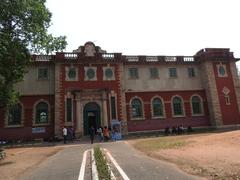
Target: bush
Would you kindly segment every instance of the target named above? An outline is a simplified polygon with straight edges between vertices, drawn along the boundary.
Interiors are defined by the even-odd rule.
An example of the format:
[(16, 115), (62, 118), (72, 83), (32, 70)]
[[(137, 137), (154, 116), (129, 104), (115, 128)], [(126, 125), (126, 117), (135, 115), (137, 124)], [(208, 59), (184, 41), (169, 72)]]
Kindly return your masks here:
[(100, 180), (110, 180), (111, 178), (110, 171), (108, 167), (107, 162), (104, 155), (99, 147), (95, 147), (94, 150), (94, 156), (96, 163), (98, 174)]

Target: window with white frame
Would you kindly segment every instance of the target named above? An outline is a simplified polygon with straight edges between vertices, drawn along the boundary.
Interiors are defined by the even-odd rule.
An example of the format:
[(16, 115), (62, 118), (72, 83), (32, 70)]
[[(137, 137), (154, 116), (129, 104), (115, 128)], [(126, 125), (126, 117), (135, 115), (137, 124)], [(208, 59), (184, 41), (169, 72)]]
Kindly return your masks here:
[(66, 74), (65, 72), (66, 79), (65, 77), (66, 81), (77, 81), (78, 79), (78, 68), (73, 66), (69, 66), (71, 67), (65, 67), (65, 70)]
[(199, 99), (201, 98), (197, 96), (193, 96), (191, 99), (192, 114), (195, 115), (203, 114), (202, 103), (201, 99)]
[(137, 98), (134, 98), (131, 102), (131, 117), (134, 118), (142, 118), (143, 116), (143, 109), (141, 100)]
[(173, 115), (176, 116), (183, 116), (184, 115), (183, 108), (183, 103), (181, 98), (179, 97), (174, 97), (172, 100)]
[(162, 117), (164, 116), (163, 103), (161, 99), (157, 97), (153, 99), (152, 102), (152, 113), (153, 117)]
[(88, 81), (93, 81), (97, 80), (97, 67), (84, 67), (85, 73), (84, 79)]
[(115, 76), (114, 67), (103, 67), (103, 80), (115, 80)]
[(43, 124), (48, 123), (49, 112), (48, 110), (49, 108), (47, 103), (45, 102), (40, 102), (36, 105), (35, 109), (36, 107), (35, 114), (35, 123), (38, 124)]
[(221, 63), (217, 65), (218, 78), (219, 77), (227, 77), (228, 76), (227, 73), (226, 65)]

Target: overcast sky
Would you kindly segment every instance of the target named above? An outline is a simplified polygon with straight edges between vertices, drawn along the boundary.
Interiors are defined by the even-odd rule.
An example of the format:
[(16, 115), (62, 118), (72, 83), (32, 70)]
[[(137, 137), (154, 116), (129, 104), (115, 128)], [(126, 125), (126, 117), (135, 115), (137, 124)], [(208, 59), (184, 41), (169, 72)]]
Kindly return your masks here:
[(47, 6), (52, 13), (52, 25), (49, 31), (57, 36), (66, 34), (68, 43), (66, 51), (71, 51), (81, 45), (88, 41), (92, 41), (97, 45), (108, 52), (121, 52), (126, 55), (194, 55), (198, 50), (208, 47), (230, 48), (234, 53), (235, 57), (240, 57), (240, 0), (47, 0)]

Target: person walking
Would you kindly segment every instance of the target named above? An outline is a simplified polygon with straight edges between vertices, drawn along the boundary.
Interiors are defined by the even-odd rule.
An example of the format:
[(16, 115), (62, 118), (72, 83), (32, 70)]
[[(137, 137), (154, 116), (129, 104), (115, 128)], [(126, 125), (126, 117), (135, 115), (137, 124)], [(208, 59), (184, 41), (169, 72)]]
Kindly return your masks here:
[(103, 140), (103, 132), (102, 127), (99, 127), (97, 130), (98, 137), (100, 142), (104, 141)]
[(91, 144), (93, 144), (95, 132), (95, 130), (93, 126), (91, 126), (90, 130), (90, 134)]
[(67, 129), (64, 125), (63, 132), (64, 144), (66, 144), (67, 138)]

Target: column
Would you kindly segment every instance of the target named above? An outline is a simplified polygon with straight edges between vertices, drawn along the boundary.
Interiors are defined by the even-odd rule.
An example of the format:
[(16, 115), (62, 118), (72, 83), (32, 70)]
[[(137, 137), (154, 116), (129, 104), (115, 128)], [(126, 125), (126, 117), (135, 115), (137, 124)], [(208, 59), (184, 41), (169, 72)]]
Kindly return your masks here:
[(103, 124), (104, 126), (108, 126), (108, 122), (107, 111), (107, 103), (106, 99), (103, 99)]
[(76, 136), (80, 137), (79, 136), (83, 135), (83, 120), (82, 113), (83, 115), (82, 108), (82, 104), (80, 100), (81, 99), (76, 99), (76, 132), (75, 130)]

